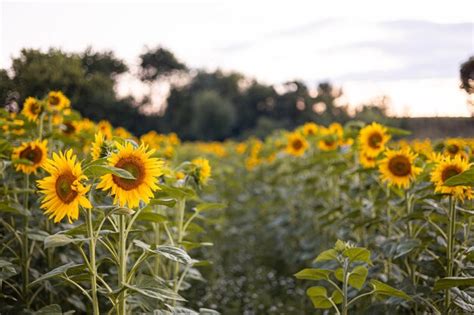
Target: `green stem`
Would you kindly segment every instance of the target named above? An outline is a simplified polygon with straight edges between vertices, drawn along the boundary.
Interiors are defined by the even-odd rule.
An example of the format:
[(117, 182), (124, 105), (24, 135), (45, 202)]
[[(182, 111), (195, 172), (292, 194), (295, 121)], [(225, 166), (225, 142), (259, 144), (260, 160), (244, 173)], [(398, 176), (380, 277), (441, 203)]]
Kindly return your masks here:
[[(23, 229), (22, 252), (22, 270), (23, 282), (22, 293), (23, 301), (27, 304), (29, 303), (28, 299), (29, 291), (29, 264), (30, 260), (29, 253), (29, 241), (28, 237), (29, 219), (29, 215), (25, 215), (23, 219), (24, 223)], [(29, 200), (29, 174), (26, 174), (25, 181), (25, 198), (24, 205), (26, 211), (30, 207), (28, 206)]]
[[(180, 246), (182, 242), (184, 235), (184, 221), (185, 203), (185, 199), (179, 199), (177, 203), (178, 210), (177, 217), (177, 221), (176, 223), (178, 231), (177, 242), (176, 246)], [(175, 266), (173, 275), (174, 285), (174, 292), (178, 294), (179, 288), (179, 276), (178, 278), (179, 270), (179, 263), (175, 261)], [(175, 300), (173, 300), (173, 301), (173, 306), (177, 305)]]
[[(159, 223), (155, 223), (153, 224), (154, 234), (154, 244), (156, 249), (159, 246), (160, 242), (160, 228)], [(157, 276), (159, 275), (160, 261), (160, 256), (158, 255), (156, 255), (154, 262), (154, 275)]]
[[(416, 266), (414, 262), (412, 261), (413, 253), (410, 253), (410, 254), (407, 258), (409, 268), (408, 271), (411, 281), (412, 284), (416, 291)], [(406, 198), (406, 203), (407, 213), (408, 217), (412, 212), (413, 208), (412, 199), (412, 197), (407, 190), (405, 194)], [(413, 232), (414, 228), (413, 230), (412, 222), (408, 222), (408, 226), (407, 227), (408, 231), (408, 235), (410, 239), (414, 239)]]
[[(453, 277), (454, 263), (454, 244), (455, 236), (456, 214), (456, 201), (451, 195), (449, 198), (449, 221), (447, 237), (448, 237), (447, 242), (447, 268), (446, 277)], [(451, 290), (447, 289), (445, 295), (445, 309), (447, 313), (450, 305), (451, 300), (450, 291)]]
[[(122, 288), (126, 282), (127, 278), (126, 253), (126, 227), (125, 216), (120, 214), (119, 219), (119, 248), (118, 253), (119, 257), (118, 284), (119, 288)], [(120, 315), (126, 315), (126, 288), (119, 294), (118, 313)]]
[(345, 258), (343, 262), (343, 296), (342, 311), (342, 315), (347, 315), (348, 313), (348, 279), (349, 275), (348, 270), (349, 266), (349, 262), (347, 258)]
[(93, 310), (93, 314), (96, 315), (100, 314), (98, 301), (97, 294), (97, 279), (96, 256), (96, 251), (95, 253), (96, 245), (96, 239), (93, 227), (92, 214), (92, 209), (87, 209), (86, 224), (87, 226), (88, 236), (90, 240), (89, 243), (89, 260), (90, 272), (91, 290), (91, 294)]

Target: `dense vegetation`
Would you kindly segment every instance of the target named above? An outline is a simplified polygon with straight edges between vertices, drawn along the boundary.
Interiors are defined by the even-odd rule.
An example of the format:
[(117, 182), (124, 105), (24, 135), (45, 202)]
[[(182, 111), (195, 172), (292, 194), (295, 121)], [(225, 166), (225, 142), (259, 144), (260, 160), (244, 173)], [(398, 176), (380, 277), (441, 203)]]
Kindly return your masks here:
[[(80, 116), (63, 93), (54, 90), (41, 99), (27, 98), (20, 113), (0, 111), (0, 150), (1, 184), (0, 197), (0, 313), (80, 313), (217, 314), (311, 314), (328, 310), (332, 313), (413, 314), (474, 313), (473, 236), (473, 193), (474, 177), (471, 163), (474, 146), (472, 139), (448, 139), (433, 143), (428, 140), (400, 140), (407, 132), (375, 123), (367, 124), (356, 121), (323, 125), (308, 122), (291, 131), (277, 130), (263, 140), (252, 138), (242, 142), (181, 142), (175, 134), (161, 134), (151, 131), (138, 138), (122, 127), (114, 128), (105, 120), (95, 123)], [(201, 107), (217, 96), (203, 93)]]

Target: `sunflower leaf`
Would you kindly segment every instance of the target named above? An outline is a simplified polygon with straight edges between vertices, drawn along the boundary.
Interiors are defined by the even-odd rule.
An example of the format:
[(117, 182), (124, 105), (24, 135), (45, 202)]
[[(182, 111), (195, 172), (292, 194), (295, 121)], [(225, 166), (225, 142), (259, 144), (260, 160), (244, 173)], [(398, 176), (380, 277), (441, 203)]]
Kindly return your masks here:
[(88, 176), (99, 177), (107, 174), (111, 174), (117, 176), (121, 178), (134, 180), (135, 178), (131, 173), (124, 169), (119, 168), (108, 165), (91, 165), (84, 169), (84, 172), (87, 177)]

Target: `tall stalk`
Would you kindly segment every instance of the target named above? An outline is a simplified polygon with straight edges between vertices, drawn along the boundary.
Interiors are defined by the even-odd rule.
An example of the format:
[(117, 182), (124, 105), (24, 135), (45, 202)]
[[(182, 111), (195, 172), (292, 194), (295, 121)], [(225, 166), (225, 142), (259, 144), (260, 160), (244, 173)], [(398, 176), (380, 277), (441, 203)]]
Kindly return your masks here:
[(91, 291), (91, 296), (93, 304), (93, 314), (96, 315), (100, 314), (98, 301), (97, 294), (97, 279), (96, 256), (96, 236), (94, 232), (93, 224), (92, 219), (92, 209), (87, 209), (86, 222), (89, 240), (89, 256)]
[(343, 296), (342, 311), (342, 315), (347, 315), (348, 313), (348, 279), (349, 275), (348, 271), (349, 265), (349, 261), (346, 257), (343, 262)]
[[(29, 226), (29, 216), (28, 214), (23, 217), (23, 229), (22, 252), (22, 275), (23, 279), (22, 294), (23, 301), (28, 305), (29, 303), (28, 299), (29, 291), (29, 261), (30, 263), (29, 246), (28, 232)], [(26, 211), (28, 211), (29, 205), (29, 174), (25, 174), (25, 195), (24, 206)]]
[[(178, 211), (177, 216), (177, 223), (176, 221), (177, 229), (177, 244), (175, 245), (179, 246), (182, 242), (184, 235), (184, 220), (185, 204), (185, 200), (184, 198), (180, 198), (177, 202)], [(179, 263), (175, 262), (174, 270), (173, 274), (174, 284), (174, 292), (177, 293), (179, 292), (179, 276), (178, 278), (179, 272)], [(173, 300), (173, 306), (176, 304), (175, 300)]]
[[(126, 243), (127, 239), (126, 238), (126, 224), (125, 219), (126, 219), (124, 215), (119, 215), (119, 248), (118, 252), (119, 258), (118, 281), (118, 287), (121, 288), (123, 287), (127, 280), (127, 270)], [(119, 296), (118, 311), (119, 315), (126, 315), (126, 289), (123, 289)]]
[[(448, 223), (447, 246), (447, 269), (446, 276), (451, 278), (454, 274), (454, 256), (455, 236), (456, 214), (456, 202), (453, 196), (449, 196), (449, 211), (448, 215), (449, 219)], [(445, 309), (447, 313), (450, 305), (451, 300), (450, 291), (451, 290), (447, 289), (445, 295)]]

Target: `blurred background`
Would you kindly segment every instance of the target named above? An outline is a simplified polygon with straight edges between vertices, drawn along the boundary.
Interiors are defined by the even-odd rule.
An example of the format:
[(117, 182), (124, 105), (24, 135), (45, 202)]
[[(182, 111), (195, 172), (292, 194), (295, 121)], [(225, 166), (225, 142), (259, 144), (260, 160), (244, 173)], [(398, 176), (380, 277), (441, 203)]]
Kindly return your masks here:
[(262, 137), (277, 128), (292, 128), (307, 121), (325, 124), (334, 121), (344, 122), (352, 118), (367, 121), (377, 120), (387, 124), (412, 130), (416, 137), (474, 136), (472, 88), (474, 77), (474, 40), (473, 1), (460, 0), (450, 5), (425, 1), (399, 1), (395, 3), (384, 3), (373, 1), (297, 1), (247, 2), (230, 0), (226, 1), (160, 1), (131, 2), (87, 1), (73, 3), (0, 1), (1, 19), (0, 98), (1, 104), (20, 106), (27, 96), (43, 97), (49, 90), (61, 90), (72, 99), (73, 106), (85, 116), (95, 120), (108, 119), (116, 126), (123, 126), (137, 134), (153, 130), (176, 133), (184, 140), (222, 140), (228, 138), (242, 139), (251, 135)]

